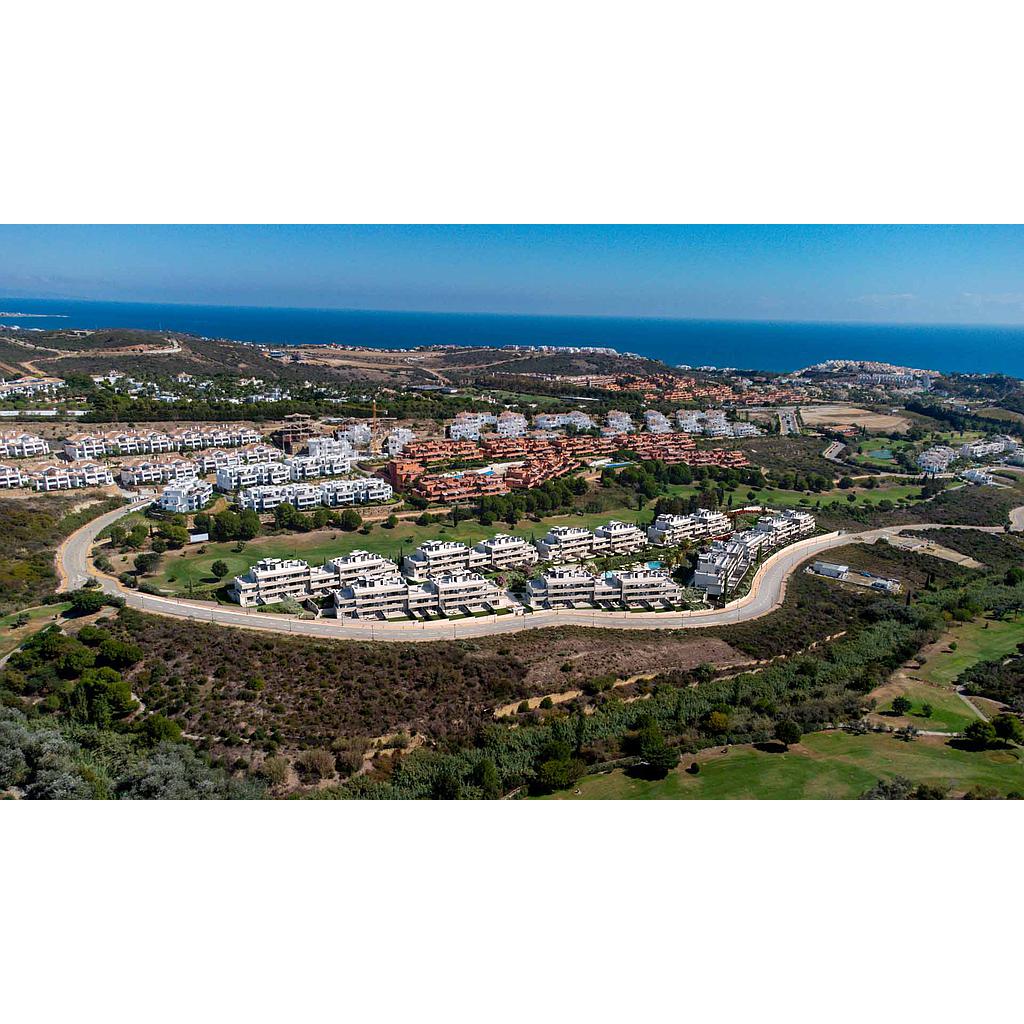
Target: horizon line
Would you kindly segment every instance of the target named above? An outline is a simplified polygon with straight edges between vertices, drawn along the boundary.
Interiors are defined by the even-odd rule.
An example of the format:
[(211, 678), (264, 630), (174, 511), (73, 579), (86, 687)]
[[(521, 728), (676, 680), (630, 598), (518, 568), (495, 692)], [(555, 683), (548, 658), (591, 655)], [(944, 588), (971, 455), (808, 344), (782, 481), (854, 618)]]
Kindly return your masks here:
[(738, 323), (886, 327), (899, 327), (1024, 330), (1024, 321), (1014, 322), (996, 321), (982, 322), (797, 318), (698, 316), (655, 314), (549, 313), (487, 311), (407, 309), (390, 309), (336, 306), (255, 305), (244, 303), (220, 303), (126, 299), (85, 298), (68, 296), (11, 296), (0, 296), (0, 302), (22, 301), (29, 302), (71, 302), (101, 304), (149, 306), (176, 306), (192, 308), (354, 313), (396, 315), (525, 318), (537, 319), (655, 321), (686, 323)]

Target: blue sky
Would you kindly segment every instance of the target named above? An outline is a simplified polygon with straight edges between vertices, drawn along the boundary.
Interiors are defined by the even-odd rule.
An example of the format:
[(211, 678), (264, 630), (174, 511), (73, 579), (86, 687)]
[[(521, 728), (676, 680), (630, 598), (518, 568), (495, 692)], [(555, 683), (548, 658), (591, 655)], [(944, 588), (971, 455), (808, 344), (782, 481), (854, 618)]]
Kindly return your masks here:
[(74, 226), (7, 226), (0, 226), (0, 296), (335, 308), (625, 316), (945, 323), (1024, 323), (1024, 228), (1009, 226)]

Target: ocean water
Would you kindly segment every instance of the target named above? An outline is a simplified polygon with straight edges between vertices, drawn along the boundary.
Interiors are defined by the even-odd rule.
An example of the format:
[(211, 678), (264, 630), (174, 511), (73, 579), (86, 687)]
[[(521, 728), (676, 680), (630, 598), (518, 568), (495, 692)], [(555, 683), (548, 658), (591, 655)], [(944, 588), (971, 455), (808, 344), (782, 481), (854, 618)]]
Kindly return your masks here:
[(475, 345), (529, 344), (602, 346), (652, 357), (672, 364), (709, 365), (781, 371), (793, 370), (830, 358), (872, 359), (930, 369), (969, 372), (998, 372), (1024, 378), (1024, 328), (665, 319), (527, 316), (212, 306), (169, 304), (97, 302), (9, 297), (0, 299), (0, 311), (44, 314), (38, 319), (0, 319), (0, 323), (30, 328), (83, 328), (130, 327), (181, 331), (211, 337), (285, 345), (294, 344), (337, 343), (376, 347), (409, 347), (432, 344)]

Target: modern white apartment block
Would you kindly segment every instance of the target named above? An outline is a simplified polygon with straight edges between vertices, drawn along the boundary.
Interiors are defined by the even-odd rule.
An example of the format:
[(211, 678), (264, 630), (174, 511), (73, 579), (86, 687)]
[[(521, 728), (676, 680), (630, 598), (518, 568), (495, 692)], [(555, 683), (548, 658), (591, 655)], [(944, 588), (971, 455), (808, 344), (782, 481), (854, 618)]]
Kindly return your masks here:
[(964, 471), (960, 474), (961, 478), (969, 483), (977, 485), (986, 485), (991, 486), (997, 483), (996, 479), (992, 474), (981, 468), (971, 468)]
[(334, 614), (339, 618), (385, 619), (437, 612), (437, 595), (433, 588), (426, 584), (411, 584), (396, 573), (389, 576), (359, 578), (348, 583), (333, 592), (331, 596)]
[(594, 532), (594, 549), (595, 553), (615, 555), (632, 553), (646, 547), (647, 539), (645, 531), (634, 524), (613, 520), (596, 528)]
[(190, 479), (177, 480), (164, 488), (158, 503), (161, 508), (169, 512), (185, 514), (198, 511), (205, 507), (211, 499), (213, 494), (213, 487), (209, 482), (194, 477)]
[(366, 423), (355, 423), (344, 428), (337, 430), (335, 436), (337, 440), (347, 441), (354, 449), (365, 449), (372, 441), (372, 427)]
[(605, 417), (606, 426), (614, 433), (630, 433), (634, 431), (635, 427), (630, 414), (617, 410), (610, 410)]
[(48, 441), (35, 435), (21, 432), (15, 433), (0, 433), (0, 458), (18, 458), (37, 457), (49, 454), (51, 449)]
[(534, 426), (541, 430), (562, 428), (571, 426), (578, 430), (589, 430), (595, 426), (593, 419), (587, 414), (578, 409), (568, 413), (547, 414), (543, 413), (534, 416)]
[(9, 488), (27, 486), (29, 482), (29, 477), (25, 475), (20, 467), (10, 465), (0, 464), (0, 487), (5, 488)]
[(158, 462), (143, 461), (123, 464), (118, 471), (121, 484), (126, 487), (134, 487), (150, 484), (158, 484), (194, 478), (200, 475), (200, 468), (197, 462), (186, 460), (170, 460)]
[(475, 546), (475, 550), (487, 556), (489, 568), (498, 571), (514, 567), (532, 566), (538, 559), (538, 552), (534, 546), (522, 538), (504, 534), (498, 534), (480, 542)]
[(354, 459), (350, 457), (339, 455), (308, 455), (288, 457), (283, 462), (288, 468), (291, 479), (297, 481), (314, 479), (345, 474), (351, 471)]
[(479, 440), (482, 429), (486, 426), (497, 426), (497, 416), (492, 414), (468, 411), (458, 413), (448, 427), (448, 437), (453, 440)]
[(771, 546), (776, 547), (786, 545), (801, 537), (814, 532), (816, 524), (812, 514), (796, 509), (787, 509), (780, 512), (772, 512), (760, 517), (755, 525), (754, 530), (772, 534)]
[(980, 459), (1002, 454), (1006, 449), (1006, 442), (1002, 439), (994, 439), (989, 441), (976, 441), (965, 444), (960, 448), (960, 456), (967, 459)]
[(206, 451), (196, 456), (203, 475), (216, 472), (223, 468), (261, 463), (276, 462), (283, 458), (283, 452), (272, 446), (260, 444), (254, 444), (231, 449), (217, 449)]
[(472, 549), (461, 543), (454, 541), (430, 540), (422, 544), (403, 559), (402, 568), (403, 574), (415, 581), (424, 581), (433, 577), (485, 567), (488, 563), (488, 556), (485, 552)]
[(676, 423), (679, 430), (691, 434), (700, 434), (714, 438), (737, 438), (759, 436), (764, 432), (753, 423), (745, 421), (730, 422), (723, 410), (710, 410), (705, 412), (681, 409), (676, 412)]
[(358, 478), (326, 481), (319, 485), (321, 504), (330, 508), (356, 504), (391, 501), (394, 491), (390, 484), (376, 477), (360, 477)]
[(668, 433), (672, 432), (672, 425), (666, 416), (657, 410), (646, 410), (643, 414), (645, 428), (648, 432), (658, 434)]
[(104, 465), (91, 463), (69, 466), (48, 466), (28, 473), (30, 482), (36, 491), (50, 491), (67, 490), (110, 485), (114, 482), (110, 469)]
[(584, 527), (562, 525), (550, 528), (546, 536), (536, 543), (542, 559), (558, 562), (575, 561), (589, 557), (593, 552), (595, 544), (595, 534)]
[(238, 504), (242, 509), (263, 513), (273, 512), (278, 506), (288, 503), (300, 511), (306, 511), (321, 504), (319, 488), (305, 484), (291, 483), (282, 485), (259, 485), (242, 489), (238, 496)]
[(265, 558), (256, 563), (244, 574), (235, 578), (229, 589), (230, 596), (243, 607), (277, 603), (287, 597), (296, 599), (319, 596), (337, 585), (337, 575), (323, 566), (315, 567), (300, 559)]
[(586, 605), (608, 606), (612, 605), (663, 607), (680, 604), (683, 590), (666, 572), (648, 569), (623, 570), (596, 576), (578, 569), (552, 569), (529, 582), (529, 599), (531, 604), (552, 608)]
[(521, 437), (527, 432), (528, 424), (526, 417), (522, 414), (507, 409), (497, 416), (495, 427), (497, 434), (501, 437)]
[(385, 450), (389, 457), (393, 458), (402, 453), (406, 445), (415, 440), (415, 433), (411, 430), (407, 428), (396, 428), (389, 433), (385, 440)]
[(692, 586), (706, 592), (709, 596), (720, 597), (734, 590), (758, 558), (762, 552), (784, 546), (813, 531), (816, 525), (812, 515), (798, 510), (786, 510), (760, 517), (752, 529), (737, 533), (727, 540), (715, 540), (709, 550), (699, 555)]
[(320, 457), (336, 457), (351, 458), (354, 454), (353, 445), (349, 440), (323, 436), (310, 437), (307, 443), (307, 451), (309, 455)]
[(438, 576), (429, 582), (437, 594), (438, 610), (445, 615), (469, 614), (481, 610), (497, 609), (508, 604), (508, 597), (494, 583), (475, 573), (469, 572), (456, 572)]
[(228, 492), (251, 487), (282, 484), (288, 481), (290, 476), (288, 467), (281, 463), (267, 462), (233, 466), (227, 466), (217, 470), (216, 479), (216, 487), (219, 491)]
[(950, 466), (958, 457), (958, 453), (951, 447), (940, 445), (925, 450), (917, 458), (917, 466), (927, 474), (946, 473)]
[(359, 549), (331, 559), (324, 564), (324, 568), (334, 573), (340, 587), (359, 579), (369, 579), (381, 577), (390, 577), (399, 575), (399, 568), (396, 563), (380, 555)]
[(380, 619), (441, 613), (448, 616), (495, 610), (508, 606), (508, 596), (491, 582), (473, 573), (454, 573), (420, 583), (407, 581), (398, 575), (359, 578), (340, 588), (331, 595), (335, 613), (340, 618), (375, 618)]
[(253, 429), (234, 425), (187, 428), (169, 433), (154, 431), (119, 431), (74, 434), (65, 440), (63, 447), (65, 455), (72, 460), (93, 459), (108, 455), (145, 455), (197, 449), (238, 447), (260, 441), (260, 434)]
[(697, 512), (687, 515), (661, 514), (647, 530), (648, 539), (650, 543), (661, 546), (671, 546), (708, 538), (724, 536), (732, 532), (732, 523), (729, 517), (720, 512), (701, 508)]

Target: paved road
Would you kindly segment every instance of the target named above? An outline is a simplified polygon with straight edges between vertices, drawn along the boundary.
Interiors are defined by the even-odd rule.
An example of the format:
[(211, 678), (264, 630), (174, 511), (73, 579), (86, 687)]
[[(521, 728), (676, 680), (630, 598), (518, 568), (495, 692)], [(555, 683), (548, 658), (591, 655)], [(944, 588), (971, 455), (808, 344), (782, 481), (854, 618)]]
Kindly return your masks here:
[[(407, 642), (460, 639), (566, 625), (642, 630), (702, 628), (751, 620), (769, 613), (782, 603), (787, 582), (800, 565), (832, 548), (851, 543), (872, 543), (884, 536), (898, 535), (905, 530), (940, 529), (945, 524), (915, 524), (903, 527), (874, 529), (855, 533), (837, 533), (808, 539), (775, 553), (757, 570), (748, 594), (721, 609), (660, 613), (603, 612), (594, 610), (561, 609), (522, 615), (508, 615), (422, 623), (394, 623), (328, 619), (308, 620), (197, 601), (149, 595), (121, 587), (117, 580), (91, 569), (87, 556), (98, 534), (118, 518), (149, 503), (144, 501), (100, 516), (71, 535), (58, 551), (57, 566), (62, 582), (61, 589), (75, 589), (92, 577), (99, 580), (105, 592), (122, 596), (130, 607), (152, 613), (279, 633), (341, 639)], [(1024, 506), (1013, 514), (1014, 529), (1024, 528)], [(1002, 532), (1002, 527), (973, 527), (984, 532)]]

